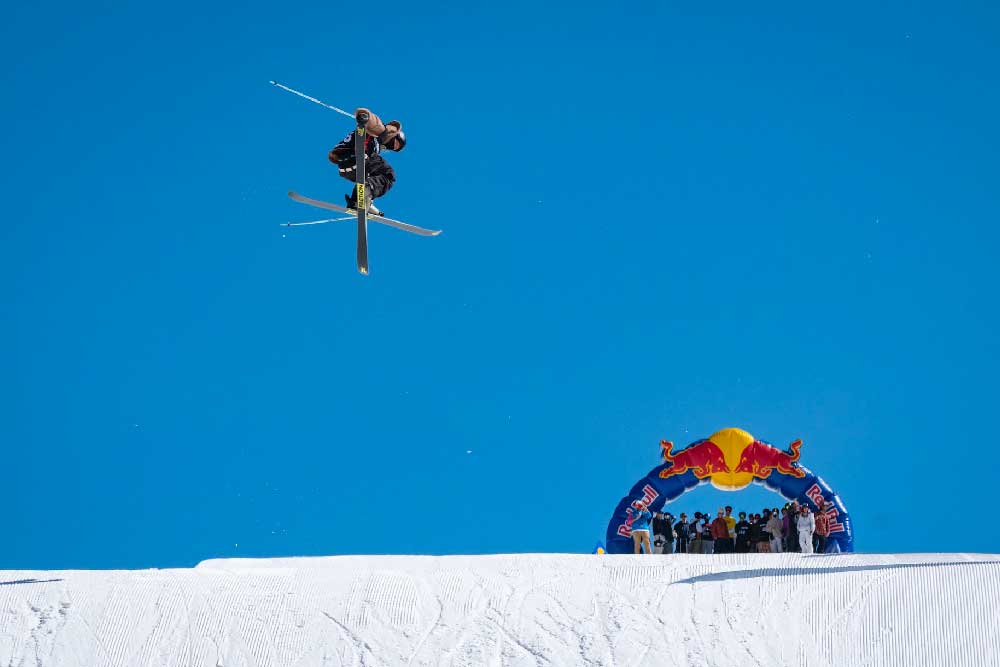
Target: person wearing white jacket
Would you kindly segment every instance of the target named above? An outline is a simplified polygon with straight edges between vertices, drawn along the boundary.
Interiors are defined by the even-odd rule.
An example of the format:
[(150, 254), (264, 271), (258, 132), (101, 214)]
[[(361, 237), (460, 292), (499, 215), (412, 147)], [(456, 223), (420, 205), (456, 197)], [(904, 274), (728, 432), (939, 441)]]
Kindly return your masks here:
[(800, 506), (800, 513), (796, 520), (796, 525), (798, 530), (800, 547), (802, 553), (813, 553), (813, 535), (815, 531), (815, 518), (806, 506)]

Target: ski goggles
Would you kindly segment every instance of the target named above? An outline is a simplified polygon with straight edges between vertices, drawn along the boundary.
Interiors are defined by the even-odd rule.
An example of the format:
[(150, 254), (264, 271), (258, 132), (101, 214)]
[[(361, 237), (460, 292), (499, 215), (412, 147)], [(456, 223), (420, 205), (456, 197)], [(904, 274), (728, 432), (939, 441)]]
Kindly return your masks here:
[(390, 143), (389, 147), (393, 150), (397, 151), (401, 151), (406, 145), (406, 140), (404, 132), (400, 130)]

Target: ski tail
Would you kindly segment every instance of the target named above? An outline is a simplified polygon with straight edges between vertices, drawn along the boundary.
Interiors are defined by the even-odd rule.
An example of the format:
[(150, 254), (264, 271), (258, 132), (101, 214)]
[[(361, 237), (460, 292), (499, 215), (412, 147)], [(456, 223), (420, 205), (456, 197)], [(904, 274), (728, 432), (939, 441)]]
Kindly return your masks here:
[(365, 275), (369, 274), (368, 259), (367, 228), (367, 211), (368, 205), (366, 187), (366, 155), (365, 146), (368, 135), (366, 129), (367, 117), (359, 117), (357, 129), (355, 133), (356, 179), (356, 197), (358, 230), (357, 245), (357, 266), (360, 273)]

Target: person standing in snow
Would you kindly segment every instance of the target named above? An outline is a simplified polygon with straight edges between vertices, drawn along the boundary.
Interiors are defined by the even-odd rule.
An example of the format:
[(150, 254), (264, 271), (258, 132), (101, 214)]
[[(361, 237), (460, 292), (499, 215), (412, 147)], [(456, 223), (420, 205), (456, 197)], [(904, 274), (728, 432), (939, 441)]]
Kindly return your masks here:
[(746, 519), (746, 512), (739, 512), (739, 520), (735, 526), (736, 537), (735, 548), (736, 552), (741, 553), (746, 553), (750, 551), (750, 535), (751, 525)]
[(689, 553), (693, 553), (698, 554), (702, 553), (702, 516), (700, 512), (695, 512), (693, 521), (691, 522), (689, 532)]
[(707, 512), (702, 514), (703, 519), (702, 530), (702, 554), (713, 554), (715, 549), (715, 543), (709, 516)]
[(791, 521), (789, 505), (786, 503), (781, 512), (783, 543), (783, 550), (786, 552), (790, 551), (789, 545), (790, 537), (790, 533), (795, 531), (794, 523)]
[[(374, 204), (374, 200), (386, 194), (393, 185), (396, 179), (394, 169), (379, 155), (383, 149), (399, 152), (406, 146), (406, 139), (400, 122), (395, 119), (384, 125), (378, 116), (366, 108), (357, 108), (355, 116), (357, 121), (365, 126), (365, 174), (366, 190), (368, 202), (368, 213), (381, 216), (381, 212)], [(355, 136), (358, 130), (354, 130), (328, 153), (328, 160), (338, 166), (341, 177), (356, 183), (356, 169)], [(346, 207), (353, 210), (357, 205), (357, 190), (356, 186), (350, 195), (345, 195)]]
[(664, 518), (663, 519), (665, 528), (664, 537), (664, 542), (663, 554), (669, 555), (673, 553), (673, 526), (675, 522), (672, 514), (668, 512), (664, 514)]
[(756, 544), (758, 553), (770, 553), (771, 549), (766, 530), (766, 522), (760, 514), (754, 514), (753, 533)]
[(680, 520), (675, 524), (673, 532), (676, 537), (675, 552), (680, 554), (688, 552), (689, 526), (686, 513), (680, 513)]
[(786, 514), (783, 521), (783, 533), (785, 537), (785, 552), (794, 552), (798, 550), (798, 539), (796, 523), (798, 512), (798, 508), (797, 503), (793, 502), (785, 506)]
[(815, 518), (806, 506), (801, 506), (799, 515), (796, 521), (799, 537), (799, 543), (802, 553), (813, 554), (813, 546), (812, 541), (816, 526)]
[(695, 518), (690, 521), (689, 526), (689, 531), (688, 552), (700, 554), (702, 549), (701, 542), (701, 533), (700, 528), (701, 524), (700, 519), (700, 513), (696, 512), (695, 514)]
[(820, 506), (815, 515), (815, 524), (814, 547), (816, 553), (825, 553), (827, 539), (830, 533), (829, 519), (820, 500)]
[(782, 530), (782, 523), (776, 510), (770, 516), (764, 529), (770, 536), (769, 542), (771, 547), (771, 551), (775, 553), (782, 553), (782, 541), (783, 537)]
[(668, 529), (666, 525), (666, 519), (664, 514), (660, 512), (654, 512), (652, 522), (653, 544), (653, 550), (655, 554), (660, 554), (664, 553), (665, 546), (667, 542)]
[(755, 513), (751, 513), (748, 518), (748, 523), (750, 524), (749, 545), (750, 552), (754, 553), (758, 551), (759, 536), (758, 533), (758, 526)]
[(725, 520), (724, 511), (721, 507), (718, 511), (716, 519), (712, 522), (710, 530), (715, 543), (715, 553), (726, 553), (729, 551), (727, 548), (729, 540), (729, 534), (728, 525)]
[(730, 506), (725, 506), (725, 515), (724, 519), (727, 525), (729, 534), (727, 544), (727, 549), (730, 553), (735, 552), (735, 542), (736, 534), (735, 530), (736, 520), (732, 515), (733, 508)]
[(641, 554), (643, 546), (647, 555), (652, 554), (650, 539), (650, 525), (652, 518), (647, 506), (644, 501), (637, 501), (635, 513), (630, 506), (626, 511), (627, 515), (631, 518), (631, 533), (633, 538), (635, 554)]

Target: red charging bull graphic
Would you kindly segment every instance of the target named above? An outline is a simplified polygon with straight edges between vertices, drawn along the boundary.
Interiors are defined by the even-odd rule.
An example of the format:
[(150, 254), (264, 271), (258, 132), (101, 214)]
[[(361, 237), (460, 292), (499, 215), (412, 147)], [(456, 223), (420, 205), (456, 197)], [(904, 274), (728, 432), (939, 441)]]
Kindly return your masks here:
[(801, 468), (794, 464), (799, 460), (802, 441), (796, 440), (790, 444), (790, 452), (786, 452), (763, 442), (755, 440), (742, 451), (739, 462), (733, 472), (741, 472), (750, 473), (755, 477), (762, 479), (769, 477), (775, 468), (779, 473), (800, 478), (804, 477), (805, 473)]
[(765, 487), (785, 498), (825, 514), (829, 520), (830, 532), (827, 542), (827, 550), (854, 551), (853, 525), (844, 503), (825, 481), (799, 463), (802, 445), (802, 439), (793, 440), (787, 450), (780, 449), (738, 428), (726, 428), (677, 451), (671, 441), (660, 440), (663, 463), (654, 468), (634, 485), (628, 495), (621, 499), (608, 525), (605, 547), (609, 554), (633, 553), (634, 545), (631, 539), (631, 518), (627, 512), (640, 500), (644, 501), (652, 512), (663, 511), (665, 505), (700, 485), (709, 483), (721, 491), (736, 492), (753, 484)]
[(662, 439), (661, 444), (663, 459), (673, 465), (669, 468), (661, 470), (659, 476), (663, 479), (683, 474), (689, 470), (693, 471), (694, 476), (699, 479), (705, 479), (716, 473), (725, 472), (729, 470), (723, 451), (719, 446), (710, 440), (705, 440), (695, 443), (680, 451), (676, 455), (672, 454), (673, 443)]

